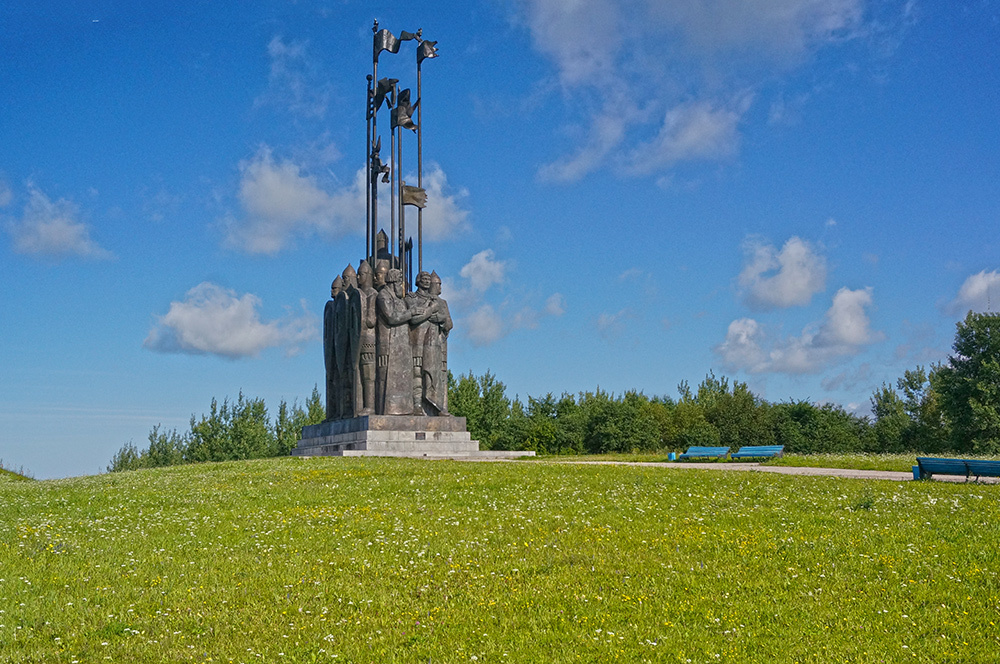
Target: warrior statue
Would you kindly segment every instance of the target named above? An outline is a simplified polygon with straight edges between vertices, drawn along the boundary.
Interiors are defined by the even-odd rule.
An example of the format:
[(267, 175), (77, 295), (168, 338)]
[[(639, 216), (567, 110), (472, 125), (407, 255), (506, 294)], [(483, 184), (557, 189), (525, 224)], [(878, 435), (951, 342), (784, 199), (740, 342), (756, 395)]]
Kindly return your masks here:
[(361, 393), (359, 363), (361, 347), (361, 325), (362, 321), (361, 296), (357, 286), (357, 276), (353, 267), (349, 264), (343, 273), (343, 289), (336, 299), (335, 314), (335, 350), (339, 372), (338, 409), (339, 418), (353, 418), (360, 409), (356, 403)]
[(410, 310), (405, 303), (401, 270), (391, 268), (386, 275), (386, 285), (378, 294), (376, 301), (377, 322), (376, 327), (376, 367), (375, 410), (378, 415), (409, 415), (414, 413), (412, 391), (412, 358), (409, 339), (409, 322), (414, 315), (421, 316), (424, 312), (419, 305)]
[(373, 286), (377, 292), (381, 292), (386, 284), (386, 278), (389, 268), (388, 261), (379, 261), (375, 268), (373, 278)]
[(412, 356), (413, 378), (412, 384), (413, 412), (421, 415), (425, 414), (422, 369), (426, 338), (434, 324), (430, 320), (432, 299), (430, 293), (430, 274), (421, 270), (415, 280), (417, 290), (406, 295), (406, 301), (408, 308), (414, 311), (419, 309), (424, 312), (420, 315), (414, 315), (410, 320), (410, 344)]
[(421, 371), (424, 412), (429, 415), (448, 415), (447, 399), (448, 395), (447, 338), (453, 326), (447, 302), (440, 297), (442, 281), (435, 271), (429, 275), (429, 294), (431, 299), (429, 321), (431, 325), (424, 339)]
[(362, 261), (358, 270), (358, 288), (361, 299), (361, 324), (360, 329), (361, 347), (360, 351), (361, 405), (360, 414), (370, 414), (374, 412), (375, 361), (376, 347), (376, 298), (378, 293), (373, 286), (373, 271), (368, 261)]
[(337, 388), (339, 381), (336, 358), (335, 347), (336, 328), (335, 323), (335, 312), (336, 300), (342, 289), (343, 279), (338, 275), (331, 285), (331, 298), (326, 304), (324, 311), (323, 336), (325, 365), (326, 371), (326, 420), (339, 418), (339, 411), (337, 397)]

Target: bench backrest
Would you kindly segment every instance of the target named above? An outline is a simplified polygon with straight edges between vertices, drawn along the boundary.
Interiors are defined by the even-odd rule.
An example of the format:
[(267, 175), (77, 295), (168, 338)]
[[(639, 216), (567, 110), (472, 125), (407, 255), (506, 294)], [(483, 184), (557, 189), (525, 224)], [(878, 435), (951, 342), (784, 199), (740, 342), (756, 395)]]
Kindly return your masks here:
[(691, 446), (684, 454), (690, 455), (721, 456), (726, 454), (730, 451), (728, 447), (717, 447)]
[(937, 473), (941, 474), (964, 475), (968, 474), (968, 469), (964, 460), (957, 459), (935, 458), (926, 458), (918, 457), (917, 462), (922, 474), (927, 473), (932, 474)]
[(970, 476), (981, 476), (1000, 477), (1000, 460), (955, 459), (918, 457), (917, 461), (921, 475), (928, 474), (940, 474)]
[(970, 474), (976, 476), (983, 476), (1000, 477), (1000, 461), (994, 460), (965, 460)]
[(784, 450), (784, 445), (775, 445), (771, 446), (743, 446), (738, 450), (737, 454), (746, 453), (760, 453), (773, 454), (780, 453)]

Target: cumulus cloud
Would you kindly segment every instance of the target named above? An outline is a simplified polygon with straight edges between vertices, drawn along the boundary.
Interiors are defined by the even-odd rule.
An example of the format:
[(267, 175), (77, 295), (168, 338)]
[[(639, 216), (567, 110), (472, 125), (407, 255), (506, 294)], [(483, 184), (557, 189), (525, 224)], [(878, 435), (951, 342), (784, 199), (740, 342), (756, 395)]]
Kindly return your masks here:
[(736, 154), (739, 144), (738, 123), (745, 110), (721, 108), (710, 102), (700, 101), (680, 105), (668, 110), (657, 137), (634, 152), (630, 159), (630, 169), (635, 172), (643, 172), (672, 165), (676, 162), (725, 158)]
[(534, 302), (534, 296), (521, 293), (514, 294), (507, 292), (507, 273), (512, 267), (509, 261), (498, 259), (493, 249), (486, 249), (475, 254), (459, 272), (459, 280), (443, 278), (442, 291), (460, 327), (475, 346), (482, 346), (494, 343), (515, 331), (536, 328), (544, 317), (557, 317), (563, 315), (566, 309), (565, 301), (561, 293), (551, 293), (540, 306)]
[(647, 0), (652, 20), (679, 33), (688, 45), (698, 50), (711, 52), (730, 51), (745, 53), (751, 49), (763, 51), (762, 55), (781, 58), (800, 56), (804, 51), (817, 45), (843, 40), (852, 36), (862, 27), (865, 0), (700, 0), (696, 2), (667, 2)]
[(504, 321), (491, 304), (482, 304), (470, 314), (464, 318), (467, 336), (474, 345), (479, 346), (489, 345), (497, 341), (507, 334), (509, 330), (505, 330)]
[(466, 265), (461, 268), (460, 276), (467, 281), (470, 287), (477, 292), (483, 292), (492, 286), (503, 283), (508, 262), (495, 259), (495, 252), (491, 249), (486, 249), (474, 255)]
[(566, 310), (566, 306), (565, 299), (562, 294), (557, 292), (550, 295), (545, 304), (544, 311), (547, 315), (560, 316), (564, 314)]
[(239, 295), (234, 291), (209, 282), (203, 282), (187, 292), (184, 300), (171, 302), (168, 312), (157, 319), (144, 342), (144, 347), (157, 352), (195, 354), (211, 354), (233, 359), (256, 356), (267, 348), (282, 346), (291, 354), (298, 352), (298, 346), (317, 337), (317, 319), (304, 308), (300, 315), (289, 315), (282, 319), (265, 322), (261, 320), (259, 310), (261, 302), (257, 296), (250, 293)]
[(560, 80), (566, 86), (585, 84), (594, 81), (609, 82), (615, 78), (617, 71), (617, 53), (624, 40), (626, 33), (618, 3), (605, 0), (576, 0), (570, 3), (563, 0), (531, 0), (524, 5), (530, 30), (535, 48), (550, 57), (557, 63)]
[(990, 272), (984, 270), (976, 274), (969, 276), (963, 283), (957, 295), (946, 307), (951, 314), (963, 314), (970, 310), (978, 312), (995, 311), (1000, 310), (1000, 271), (995, 270)]
[(793, 236), (784, 245), (779, 252), (773, 245), (763, 243), (759, 238), (748, 238), (744, 244), (745, 264), (738, 278), (738, 282), (745, 303), (753, 309), (764, 310), (806, 305), (810, 302), (812, 295), (825, 289), (826, 271), (826, 261), (809, 242)]
[(631, 309), (625, 308), (613, 313), (603, 312), (599, 314), (595, 322), (598, 333), (601, 337), (607, 340), (611, 340), (619, 337), (624, 333), (628, 321), (635, 318), (635, 316)]
[(623, 142), (630, 124), (634, 123), (638, 111), (634, 107), (633, 103), (625, 98), (623, 91), (608, 94), (603, 109), (592, 117), (586, 135), (574, 153), (542, 166), (539, 170), (539, 178), (546, 181), (567, 182), (577, 181), (609, 161), (609, 157)]
[(256, 106), (271, 104), (284, 107), (290, 113), (305, 117), (322, 118), (326, 113), (331, 95), (331, 87), (321, 76), (321, 69), (318, 64), (308, 53), (308, 41), (296, 41), (286, 42), (281, 35), (272, 37), (267, 49), (270, 62), (267, 90), (254, 101)]
[(34, 185), (29, 184), (27, 201), (21, 219), (9, 222), (6, 229), (12, 240), (14, 249), (17, 253), (58, 259), (73, 256), (97, 260), (113, 259), (113, 254), (100, 246), (91, 238), (89, 226), (78, 219), (79, 213), (76, 205), (65, 199), (53, 201)]
[(330, 193), (321, 184), (317, 177), (307, 172), (298, 164), (288, 159), (276, 159), (269, 147), (263, 145), (252, 158), (239, 162), (240, 178), (238, 199), (243, 212), (241, 217), (230, 217), (225, 220), (227, 246), (252, 254), (274, 254), (285, 248), (294, 238), (315, 235), (328, 239), (335, 239), (349, 233), (363, 231), (365, 213), (364, 202), (364, 169), (359, 170), (352, 185)]
[(865, 347), (882, 339), (883, 334), (872, 331), (867, 311), (872, 304), (872, 290), (868, 288), (855, 290), (841, 288), (834, 296), (832, 304), (819, 324), (811, 324), (805, 327), (799, 336), (784, 338), (771, 338), (763, 327), (755, 319), (743, 318), (730, 322), (725, 340), (714, 349), (727, 369), (758, 373), (808, 374), (820, 371), (847, 357), (855, 355)]
[(854, 368), (846, 370), (835, 375), (826, 377), (821, 380), (821, 386), (824, 390), (831, 391), (841, 389), (853, 391), (863, 390), (871, 386), (874, 380), (873, 372), (869, 363), (865, 362)]
[(871, 32), (875, 25), (896, 26), (900, 22), (884, 20), (883, 14), (899, 10), (892, 8), (866, 14), (866, 0), (699, 0), (690, 2), (655, 0), (521, 0), (519, 19), (530, 34), (534, 48), (553, 62), (557, 86), (567, 103), (565, 132), (572, 147), (563, 155), (538, 169), (541, 179), (572, 182), (608, 165), (630, 176), (644, 169), (666, 170), (682, 162), (733, 158), (740, 148), (739, 126), (756, 91), (772, 88), (781, 96), (780, 76), (807, 61), (818, 50)]
[[(423, 176), (423, 187), (427, 193), (427, 205), (422, 214), (424, 240), (431, 241), (442, 240), (467, 230), (469, 212), (462, 207), (462, 200), (468, 197), (468, 192), (465, 188), (454, 189), (449, 187), (446, 175), (438, 164), (431, 162)], [(416, 217), (411, 208), (407, 210), (407, 229), (411, 228), (411, 219)], [(414, 173), (406, 181), (415, 185), (417, 178)], [(413, 220), (414, 236), (417, 223)]]
[[(364, 234), (364, 227), (366, 190), (364, 168), (357, 170), (351, 183), (346, 185), (312, 174), (301, 161), (276, 157), (272, 149), (266, 145), (260, 147), (254, 156), (239, 163), (240, 181), (237, 196), (242, 214), (229, 216), (222, 220), (226, 231), (225, 245), (247, 253), (273, 255), (290, 246), (296, 238), (317, 237), (328, 240), (335, 240), (349, 234)], [(468, 194), (463, 190), (453, 191), (448, 187), (446, 174), (435, 164), (431, 164), (423, 182), (428, 193), (428, 205), (424, 213), (424, 239), (431, 241), (444, 239), (467, 228), (468, 211), (461, 207), (461, 200)], [(389, 218), (388, 199), (380, 200), (380, 220)]]

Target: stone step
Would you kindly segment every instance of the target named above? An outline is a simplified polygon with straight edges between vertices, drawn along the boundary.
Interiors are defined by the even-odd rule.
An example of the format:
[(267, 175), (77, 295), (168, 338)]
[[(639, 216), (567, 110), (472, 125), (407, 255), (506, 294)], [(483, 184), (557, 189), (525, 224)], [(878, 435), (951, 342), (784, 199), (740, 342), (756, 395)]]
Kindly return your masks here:
[(439, 417), (417, 416), (387, 416), (367, 415), (344, 420), (329, 421), (304, 427), (302, 436), (291, 455), (299, 457), (326, 456), (387, 456), (434, 459), (470, 459), (513, 458), (521, 456), (534, 456), (534, 452), (494, 451), (480, 451), (478, 441), (472, 439), (466, 428), (465, 418), (448, 416)]
[(293, 455), (303, 458), (310, 458), (314, 456), (370, 457), (421, 458), (431, 460), (446, 460), (509, 459), (535, 455), (535, 451), (472, 451), (467, 453), (451, 454), (440, 454), (415, 452), (352, 450), (340, 450), (332, 453), (314, 454), (293, 452)]

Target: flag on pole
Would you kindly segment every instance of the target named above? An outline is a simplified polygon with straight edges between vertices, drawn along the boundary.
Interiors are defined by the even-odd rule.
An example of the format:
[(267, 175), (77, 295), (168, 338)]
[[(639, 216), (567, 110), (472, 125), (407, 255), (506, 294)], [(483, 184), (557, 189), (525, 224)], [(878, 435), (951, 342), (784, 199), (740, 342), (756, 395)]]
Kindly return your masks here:
[[(373, 104), (373, 110), (377, 112), (381, 107), (388, 94), (392, 91), (394, 85), (398, 83), (398, 79), (382, 78), (377, 83)], [(391, 106), (391, 101), (389, 105)]]
[(373, 39), (373, 58), (376, 63), (378, 61), (379, 55), (382, 51), (387, 50), (392, 53), (398, 53), (399, 49), (399, 41), (388, 29), (382, 29), (375, 33)]
[(404, 31), (400, 33), (400, 38), (395, 37), (388, 29), (383, 29), (376, 32), (373, 39), (373, 58), (376, 63), (378, 61), (379, 55), (382, 51), (388, 51), (392, 53), (398, 53), (400, 46), (400, 42), (419, 39), (419, 33), (412, 33)]
[(398, 92), (396, 103), (396, 108), (391, 111), (391, 130), (399, 126), (416, 132), (417, 127), (412, 118), (414, 106), (410, 103), (411, 89), (405, 89)]
[(381, 173), (383, 183), (389, 183), (390, 166), (382, 162), (379, 155), (381, 147), (381, 136), (378, 139), (372, 143), (371, 148), (372, 148), (370, 157), (371, 163), (371, 170), (370, 177), (373, 183)]
[(417, 52), (417, 60), (418, 64), (427, 58), (435, 58), (439, 56), (436, 45), (438, 41), (425, 41), (420, 42)]
[(420, 208), (425, 208), (427, 204), (427, 196), (426, 192), (423, 188), (407, 185), (404, 183), (402, 187), (402, 201), (403, 205), (411, 205)]

